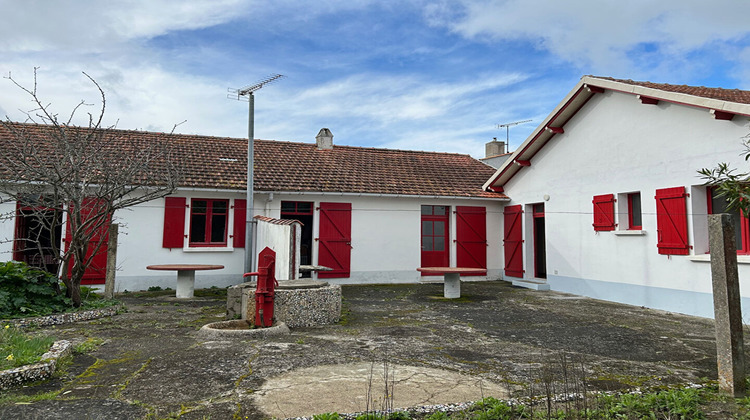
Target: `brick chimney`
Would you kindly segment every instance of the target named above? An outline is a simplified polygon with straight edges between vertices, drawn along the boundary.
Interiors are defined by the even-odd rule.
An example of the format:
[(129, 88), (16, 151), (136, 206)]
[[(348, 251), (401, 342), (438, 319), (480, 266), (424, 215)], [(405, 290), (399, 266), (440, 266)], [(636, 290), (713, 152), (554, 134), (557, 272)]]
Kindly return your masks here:
[(493, 140), (485, 144), (485, 158), (501, 155), (505, 153), (505, 142), (499, 141), (494, 137)]
[(319, 132), (316, 137), (317, 149), (320, 150), (333, 150), (333, 135), (328, 128), (322, 128)]

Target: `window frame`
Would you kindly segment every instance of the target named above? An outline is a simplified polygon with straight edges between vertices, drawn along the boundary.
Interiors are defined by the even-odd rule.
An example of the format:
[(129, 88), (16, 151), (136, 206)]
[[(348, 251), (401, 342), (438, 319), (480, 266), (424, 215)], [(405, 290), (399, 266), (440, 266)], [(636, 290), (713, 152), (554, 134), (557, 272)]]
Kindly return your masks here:
[[(740, 221), (740, 229), (741, 239), (740, 243), (736, 243), (737, 251), (737, 255), (750, 255), (750, 220), (746, 217), (744, 215), (741, 209), (739, 211)], [(713, 186), (706, 186), (707, 214), (713, 214), (713, 202), (715, 187)]]
[[(228, 247), (228, 233), (230, 212), (229, 199), (191, 198), (190, 205), (188, 239), (188, 247), (192, 248), (201, 247)], [(193, 240), (193, 231), (195, 203), (198, 201), (206, 201), (205, 226), (205, 235), (204, 239), (208, 239), (208, 241), (198, 242)], [(219, 242), (211, 242), (211, 236), (212, 228), (214, 203), (221, 202), (225, 204), (224, 211), (224, 218), (223, 241)]]

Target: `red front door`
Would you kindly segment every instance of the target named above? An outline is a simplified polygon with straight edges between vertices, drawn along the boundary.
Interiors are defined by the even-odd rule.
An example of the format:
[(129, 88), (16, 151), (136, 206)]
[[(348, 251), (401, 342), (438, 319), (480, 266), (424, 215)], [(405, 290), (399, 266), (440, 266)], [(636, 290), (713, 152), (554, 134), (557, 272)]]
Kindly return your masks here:
[[(423, 205), (421, 208), (421, 267), (445, 267), (449, 266), (449, 249), (448, 245), (449, 231), (448, 217), (449, 207), (445, 206), (437, 206)], [(422, 275), (441, 275), (439, 274), (427, 274), (423, 273)]]
[(318, 265), (330, 267), (333, 271), (322, 271), (318, 273), (318, 278), (348, 278), (350, 274), (351, 244), (351, 203), (320, 203)]
[(504, 245), (505, 273), (506, 276), (522, 278), (524, 273), (523, 266), (523, 258), (522, 247), (523, 243), (522, 232), (522, 205), (516, 205), (514, 206), (506, 206), (504, 210)]
[[(102, 223), (94, 223), (94, 232), (89, 243), (86, 256), (87, 261), (93, 254), (93, 257), (82, 278), (81, 284), (104, 284), (106, 271), (107, 259), (107, 249), (109, 220)], [(88, 220), (98, 215), (96, 200), (92, 199), (84, 199), (83, 209), (81, 213), (83, 225)], [(71, 224), (66, 222), (66, 249), (71, 235)], [(69, 276), (71, 272), (73, 259), (68, 269)]]
[(487, 268), (487, 251), (486, 228), (486, 211), (485, 207), (464, 206), (456, 206), (456, 264), (458, 267)]

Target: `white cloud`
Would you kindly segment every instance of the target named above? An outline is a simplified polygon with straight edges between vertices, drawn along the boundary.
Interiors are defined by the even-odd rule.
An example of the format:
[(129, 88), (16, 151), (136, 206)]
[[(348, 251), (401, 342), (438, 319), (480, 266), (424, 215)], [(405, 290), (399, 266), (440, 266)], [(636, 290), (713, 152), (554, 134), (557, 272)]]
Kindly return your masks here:
[(44, 0), (28, 0), (22, 1), (2, 0), (0, 4), (3, 14), (3, 23), (0, 27), (0, 51), (15, 52), (54, 50), (99, 51), (110, 50), (127, 41), (142, 38), (147, 39), (171, 31), (204, 28), (228, 21), (249, 11), (250, 0), (195, 0), (187, 1), (151, 0), (111, 1), (87, 0), (59, 0), (52, 2)]
[(530, 40), (540, 49), (546, 50), (583, 68), (590, 68), (596, 71), (621, 72), (655, 63), (637, 63), (639, 55), (631, 51), (641, 45), (659, 49), (656, 60), (669, 58), (664, 55), (681, 55), (717, 42), (733, 41), (750, 33), (746, 20), (750, 13), (750, 2), (685, 0), (640, 0), (626, 1), (604, 0), (593, 2), (589, 0), (462, 0), (463, 9), (457, 10), (454, 2), (452, 7), (444, 6), (427, 9), (426, 15), (433, 24), (446, 26), (469, 39), (483, 38), (493, 40)]

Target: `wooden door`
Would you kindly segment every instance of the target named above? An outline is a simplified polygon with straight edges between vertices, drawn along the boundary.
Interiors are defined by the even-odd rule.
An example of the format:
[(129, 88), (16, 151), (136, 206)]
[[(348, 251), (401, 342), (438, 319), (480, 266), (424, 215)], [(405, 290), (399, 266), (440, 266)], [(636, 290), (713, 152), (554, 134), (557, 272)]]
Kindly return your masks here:
[(506, 276), (522, 278), (524, 273), (523, 266), (523, 254), (522, 250), (523, 246), (522, 233), (522, 205), (516, 205), (514, 206), (506, 206), (504, 210), (504, 238), (503, 242), (504, 246), (505, 272)]
[(348, 278), (350, 274), (351, 246), (351, 203), (320, 203), (318, 260), (318, 264), (324, 266), (332, 268), (332, 271), (322, 271), (318, 273), (318, 278)]
[[(421, 267), (445, 267), (449, 266), (449, 221), (448, 217), (449, 207), (445, 206), (437, 206), (423, 205), (421, 208)], [(430, 275), (442, 275), (440, 274), (430, 274), (422, 273), (423, 276)]]
[(486, 211), (485, 207), (464, 206), (456, 206), (456, 264), (458, 267), (487, 268), (487, 250), (486, 227)]

